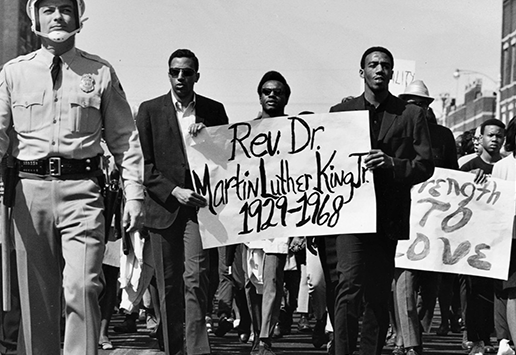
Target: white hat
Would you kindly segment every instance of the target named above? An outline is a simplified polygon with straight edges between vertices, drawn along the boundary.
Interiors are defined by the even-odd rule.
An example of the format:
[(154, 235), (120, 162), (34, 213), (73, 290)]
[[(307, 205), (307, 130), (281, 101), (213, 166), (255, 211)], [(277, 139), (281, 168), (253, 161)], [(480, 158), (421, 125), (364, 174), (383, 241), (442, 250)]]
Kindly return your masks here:
[(431, 103), (435, 99), (429, 95), (429, 91), (423, 81), (419, 80), (414, 80), (406, 87), (405, 92), (399, 95), (400, 98), (403, 98), (403, 96), (409, 96), (407, 95), (421, 97), (426, 99)]
[(73, 35), (79, 32), (83, 28), (83, 23), (87, 19), (82, 19), (85, 9), (85, 5), (84, 0), (72, 0), (73, 5), (74, 3), (75, 19), (77, 27), (74, 31), (70, 32), (62, 31), (55, 31), (50, 34), (46, 33), (42, 33), (40, 30), (39, 18), (37, 4), (39, 0), (28, 0), (26, 6), (26, 12), (30, 19), (32, 23), (31, 29), (36, 35), (48, 38), (55, 42), (62, 42), (66, 40)]

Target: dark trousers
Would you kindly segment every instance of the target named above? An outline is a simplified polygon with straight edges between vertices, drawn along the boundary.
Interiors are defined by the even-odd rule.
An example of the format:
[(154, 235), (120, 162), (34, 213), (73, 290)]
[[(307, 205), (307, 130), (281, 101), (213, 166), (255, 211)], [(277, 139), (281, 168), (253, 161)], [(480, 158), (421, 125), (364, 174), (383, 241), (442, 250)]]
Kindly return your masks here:
[[(218, 306), (218, 310), (217, 314), (219, 318), (226, 317), (232, 317), (232, 313), (234, 294), (234, 282), (232, 277), (229, 272), (229, 266), (226, 265), (226, 247), (220, 247), (214, 250), (218, 250), (218, 264), (217, 266), (219, 279), (217, 292)], [(213, 266), (213, 261), (211, 261), (211, 262)]]
[(459, 275), (459, 279), (461, 288), (461, 293), (466, 297), (465, 308), (462, 313), (465, 314), (465, 321), (468, 338), (471, 341), (480, 341), (489, 342), (491, 333), (494, 327), (494, 311), (493, 307), (494, 295), (494, 280), (482, 277), (465, 275)]
[(220, 274), (219, 269), (219, 253), (218, 248), (212, 248), (208, 250), (210, 263), (209, 266), (209, 286), (208, 295), (207, 312), (207, 316), (211, 317), (213, 313), (214, 300), (217, 294), (220, 280), (219, 275)]
[(265, 253), (263, 261), (263, 294), (259, 294), (254, 284), (249, 280), (246, 281), (246, 294), (252, 321), (253, 330), (255, 334), (255, 343), (259, 340), (269, 343), (274, 330), (275, 325), (279, 319), (280, 307), (283, 294), (284, 270), (287, 254)]
[(328, 236), (326, 237), (317, 237), (316, 239), (319, 256), (323, 270), (326, 286), (326, 305), (331, 324), (334, 329), (335, 326), (335, 290), (338, 279), (336, 269), (337, 259), (335, 242), (336, 244), (336, 236)]
[(293, 321), (293, 315), (298, 306), (298, 299), (300, 280), (300, 273), (299, 269), (297, 270), (290, 270), (284, 271), (284, 289), (284, 293), (279, 319), (279, 323), (282, 329), (283, 330), (290, 331), (291, 326)]
[(361, 301), (363, 296), (364, 306), (364, 311), (361, 335), (360, 354), (365, 355), (381, 354), (389, 324), (389, 301), (394, 269), (394, 258), (397, 241), (391, 240), (379, 233), (374, 234), (350, 234), (337, 236), (335, 240), (337, 259), (336, 270), (337, 268), (338, 281), (335, 291), (335, 320), (334, 327), (335, 353), (341, 355), (351, 355), (356, 350), (359, 327), (359, 319), (361, 315)]
[[(149, 229), (150, 238), (155, 266), (155, 273), (160, 302), (161, 320), (160, 325), (164, 340), (166, 354), (183, 353), (183, 334), (185, 335), (187, 352), (190, 355), (211, 353), (206, 328), (205, 316), (207, 309), (209, 282), (209, 254), (207, 250), (203, 250), (196, 215), (188, 209), (183, 209), (169, 228), (162, 230)], [(185, 321), (185, 332), (183, 332), (183, 321)]]
[(436, 303), (439, 292), (439, 288), (442, 278), (442, 274), (437, 272), (427, 271), (418, 271), (418, 279), (420, 294), (418, 302), (418, 314), (424, 332), (429, 333), (431, 329), (431, 325), (434, 313)]
[(234, 300), (240, 316), (240, 322), (237, 329), (238, 333), (243, 333), (250, 334), (251, 324), (252, 323), (248, 305), (245, 285), (246, 281), (246, 268), (244, 264), (246, 260), (245, 256), (247, 255), (246, 247), (242, 244), (240, 244), (236, 247), (235, 256), (232, 266), (232, 279), (234, 283)]
[(499, 280), (494, 280), (495, 299), (494, 302), (494, 323), (496, 334), (497, 340), (506, 339), (512, 339), (508, 325), (507, 316), (507, 301), (509, 297), (510, 292), (512, 293), (511, 298), (515, 298), (516, 294), (514, 289), (508, 290), (503, 290), (503, 281)]

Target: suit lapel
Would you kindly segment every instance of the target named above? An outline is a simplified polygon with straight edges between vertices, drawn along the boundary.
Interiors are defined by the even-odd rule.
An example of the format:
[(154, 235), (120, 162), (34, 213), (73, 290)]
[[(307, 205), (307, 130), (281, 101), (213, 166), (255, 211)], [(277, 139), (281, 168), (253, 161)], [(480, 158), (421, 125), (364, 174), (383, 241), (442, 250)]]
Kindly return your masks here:
[(389, 92), (389, 95), (386, 109), (385, 109), (379, 134), (378, 141), (383, 140), (389, 130), (395, 121), (398, 115), (395, 113), (398, 112), (395, 99)]
[(382, 121), (378, 138), (378, 141), (384, 140), (383, 139), (390, 128), (393, 124), (397, 116), (397, 115), (385, 111), (383, 117)]
[(182, 138), (182, 133), (179, 126), (176, 114), (176, 111), (173, 104), (171, 96), (171, 92), (164, 96), (164, 102), (162, 110), (163, 117), (167, 122), (172, 132), (172, 137), (178, 137), (181, 141), (181, 149), (184, 155), (184, 145), (182, 141), (183, 137)]
[(204, 123), (207, 127), (206, 122), (206, 101), (205, 101), (203, 96), (199, 95), (196, 94), (196, 102), (195, 109), (196, 115), (195, 122), (198, 123)]

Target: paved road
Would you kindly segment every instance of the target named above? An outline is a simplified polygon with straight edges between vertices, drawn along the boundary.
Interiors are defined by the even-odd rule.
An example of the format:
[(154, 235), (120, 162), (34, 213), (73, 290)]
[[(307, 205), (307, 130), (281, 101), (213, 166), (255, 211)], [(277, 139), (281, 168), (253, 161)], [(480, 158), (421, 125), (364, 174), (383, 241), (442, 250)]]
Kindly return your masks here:
[[(148, 332), (145, 328), (144, 324), (139, 323), (137, 333), (129, 334), (118, 334), (111, 332), (110, 335), (115, 349), (110, 351), (100, 351), (100, 355), (163, 355), (165, 352), (159, 351), (157, 341), (148, 336)], [(293, 327), (292, 334), (276, 340), (273, 343), (273, 348), (278, 355), (304, 354), (305, 355), (322, 355), (326, 354), (325, 348), (315, 349), (311, 343), (311, 334), (297, 332), (297, 328)], [(435, 335), (435, 330), (438, 325), (439, 320), (438, 315), (434, 319), (432, 333), (423, 335), (424, 345), (424, 354), (429, 355), (448, 354), (446, 355), (459, 354), (467, 354), (461, 347), (461, 334), (450, 334), (446, 336), (439, 336)], [(216, 355), (228, 354), (229, 355), (248, 355), (250, 351), (250, 344), (243, 344), (239, 343), (236, 332), (231, 331), (222, 339), (211, 334), (210, 339), (212, 346), (213, 353)], [(113, 318), (111, 326), (118, 325), (123, 319), (118, 315)], [(382, 354), (386, 355), (392, 353), (392, 348), (386, 347)], [(495, 339), (492, 339), (494, 345)], [(296, 324), (297, 318), (294, 323)]]

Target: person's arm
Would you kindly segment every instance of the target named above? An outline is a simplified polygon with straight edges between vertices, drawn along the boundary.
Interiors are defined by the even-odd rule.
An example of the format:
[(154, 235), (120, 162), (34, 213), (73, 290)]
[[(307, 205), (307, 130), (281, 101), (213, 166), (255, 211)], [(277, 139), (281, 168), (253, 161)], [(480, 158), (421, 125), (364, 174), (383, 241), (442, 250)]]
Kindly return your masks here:
[(6, 154), (9, 144), (9, 139), (8, 130), (11, 125), (12, 119), (11, 102), (11, 98), (10, 91), (8, 87), (6, 76), (6, 72), (5, 67), (0, 73), (0, 159)]
[(143, 156), (138, 136), (138, 132), (135, 126), (131, 110), (114, 70), (110, 66), (109, 70), (110, 82), (103, 93), (101, 108), (104, 126), (104, 135), (106, 143), (120, 172), (124, 186), (124, 194), (126, 201), (122, 218), (122, 222), (126, 232), (132, 232), (141, 228), (143, 221), (143, 209), (142, 204), (144, 196), (143, 190)]
[(152, 198), (157, 200), (164, 205), (172, 195), (172, 191), (179, 185), (177, 183), (167, 178), (156, 168), (153, 143), (154, 139), (153, 138), (151, 116), (151, 110), (149, 103), (142, 103), (138, 111), (136, 119), (136, 125), (138, 130), (143, 153), (144, 168), (143, 166), (145, 186), (147, 191), (152, 197)]
[(110, 82), (105, 89), (102, 95), (101, 106), (104, 130), (104, 138), (109, 150), (113, 157), (122, 178), (124, 185), (124, 192), (127, 200), (143, 200), (143, 157), (137, 129), (135, 125), (130, 107), (126, 99), (114, 70), (110, 67)]

